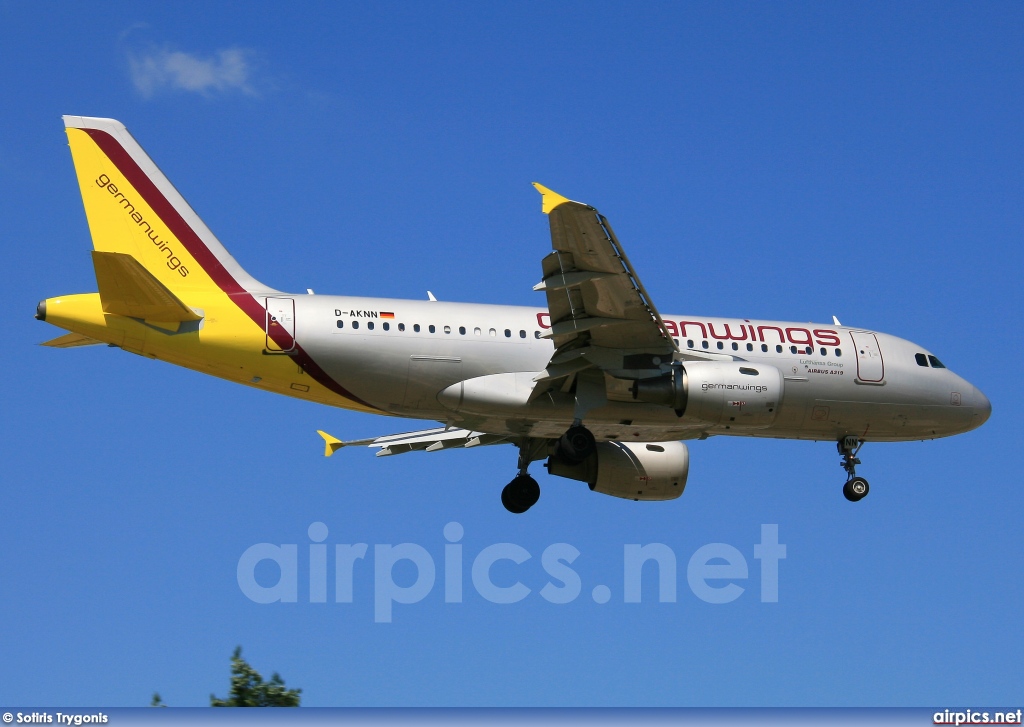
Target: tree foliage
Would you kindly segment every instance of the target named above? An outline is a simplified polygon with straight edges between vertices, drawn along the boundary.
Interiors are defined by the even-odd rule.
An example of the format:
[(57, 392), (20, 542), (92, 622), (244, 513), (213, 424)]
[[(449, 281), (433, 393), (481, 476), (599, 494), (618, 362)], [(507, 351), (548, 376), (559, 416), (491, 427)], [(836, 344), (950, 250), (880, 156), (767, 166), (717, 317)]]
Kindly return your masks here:
[(242, 650), (240, 646), (235, 649), (232, 657), (230, 694), (227, 699), (220, 699), (211, 693), (210, 702), (212, 707), (299, 707), (301, 689), (287, 689), (282, 678), (275, 671), (269, 682), (265, 682), (259, 673), (241, 657)]

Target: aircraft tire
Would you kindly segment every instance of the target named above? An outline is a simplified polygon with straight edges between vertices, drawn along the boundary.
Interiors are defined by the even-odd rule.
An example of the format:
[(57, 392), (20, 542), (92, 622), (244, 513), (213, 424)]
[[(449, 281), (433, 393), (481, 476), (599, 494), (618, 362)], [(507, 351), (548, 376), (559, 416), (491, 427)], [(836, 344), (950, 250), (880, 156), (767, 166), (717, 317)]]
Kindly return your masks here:
[(526, 512), (538, 501), (540, 494), (540, 487), (534, 478), (528, 475), (519, 475), (503, 488), (501, 497), (503, 506), (511, 513), (518, 514)]
[(847, 500), (852, 502), (856, 502), (864, 498), (869, 492), (869, 485), (866, 479), (859, 477), (854, 477), (847, 481), (843, 488), (843, 493)]

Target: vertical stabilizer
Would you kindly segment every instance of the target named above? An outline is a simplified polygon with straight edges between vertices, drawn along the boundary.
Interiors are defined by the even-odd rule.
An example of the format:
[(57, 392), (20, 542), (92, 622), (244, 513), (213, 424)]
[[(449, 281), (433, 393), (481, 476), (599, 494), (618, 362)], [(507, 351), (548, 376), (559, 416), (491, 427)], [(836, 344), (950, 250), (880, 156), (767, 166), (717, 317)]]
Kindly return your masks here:
[(95, 251), (128, 254), (170, 290), (219, 290), (230, 295), (269, 290), (244, 271), (120, 122), (112, 119), (63, 116)]

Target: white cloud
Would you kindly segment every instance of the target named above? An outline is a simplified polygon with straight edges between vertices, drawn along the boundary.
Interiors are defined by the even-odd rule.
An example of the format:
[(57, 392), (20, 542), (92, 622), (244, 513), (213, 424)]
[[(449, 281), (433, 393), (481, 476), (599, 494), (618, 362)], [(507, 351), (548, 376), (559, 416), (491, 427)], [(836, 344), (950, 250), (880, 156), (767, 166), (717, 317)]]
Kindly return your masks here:
[(197, 55), (163, 48), (157, 48), (144, 52), (129, 52), (128, 57), (131, 78), (137, 90), (146, 98), (166, 89), (193, 92), (208, 96), (218, 93), (238, 91), (251, 96), (259, 96), (252, 84), (252, 52), (238, 48), (230, 48), (217, 51), (212, 57), (203, 58)]

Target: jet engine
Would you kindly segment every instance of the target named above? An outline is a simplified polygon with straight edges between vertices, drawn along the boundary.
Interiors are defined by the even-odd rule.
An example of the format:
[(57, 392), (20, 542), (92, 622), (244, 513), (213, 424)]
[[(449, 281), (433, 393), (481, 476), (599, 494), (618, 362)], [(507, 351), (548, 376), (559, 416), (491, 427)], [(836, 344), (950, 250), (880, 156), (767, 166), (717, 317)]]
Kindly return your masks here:
[(674, 365), (669, 373), (659, 377), (635, 381), (632, 390), (634, 400), (669, 406), (683, 419), (734, 428), (767, 428), (773, 423), (782, 400), (784, 379), (778, 368), (766, 364), (743, 362), (697, 361)]
[(674, 441), (653, 443), (633, 442), (598, 442), (595, 453), (582, 463), (572, 465), (556, 453), (549, 458), (546, 466), (550, 474), (586, 482), (593, 491), (626, 499), (655, 501), (675, 499), (681, 495), (686, 485), (689, 463), (688, 449), (683, 442)]

